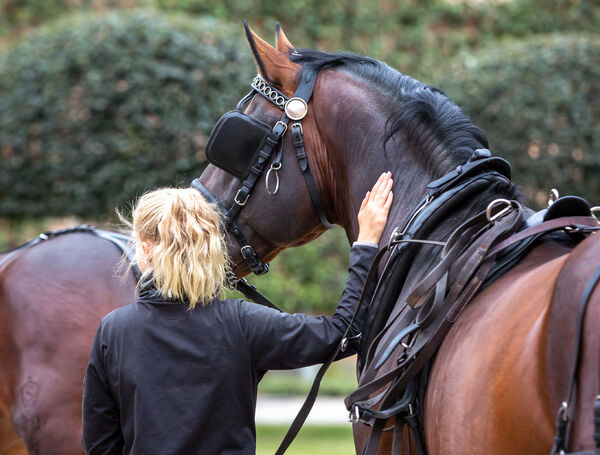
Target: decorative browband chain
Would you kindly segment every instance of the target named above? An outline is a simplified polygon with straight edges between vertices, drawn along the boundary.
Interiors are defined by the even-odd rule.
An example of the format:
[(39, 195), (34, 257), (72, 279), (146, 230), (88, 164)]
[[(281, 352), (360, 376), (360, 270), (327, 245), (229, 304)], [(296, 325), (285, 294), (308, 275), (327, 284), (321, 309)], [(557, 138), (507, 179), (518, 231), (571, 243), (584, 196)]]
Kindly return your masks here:
[(288, 97), (274, 87), (269, 84), (258, 74), (254, 79), (251, 84), (252, 88), (262, 95), (270, 101), (275, 105), (282, 110), (284, 110), (285, 104), (289, 101)]

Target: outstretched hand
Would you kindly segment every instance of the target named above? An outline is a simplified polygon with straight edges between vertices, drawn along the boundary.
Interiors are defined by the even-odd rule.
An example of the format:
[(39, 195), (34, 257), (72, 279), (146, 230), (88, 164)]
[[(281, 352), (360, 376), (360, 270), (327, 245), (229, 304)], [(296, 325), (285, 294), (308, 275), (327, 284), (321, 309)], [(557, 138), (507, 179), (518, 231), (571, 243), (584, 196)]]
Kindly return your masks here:
[(393, 182), (390, 171), (381, 175), (371, 190), (366, 195), (360, 207), (358, 215), (359, 232), (357, 241), (374, 243), (378, 244), (387, 222), (390, 207), (391, 207), (393, 196), (392, 190)]

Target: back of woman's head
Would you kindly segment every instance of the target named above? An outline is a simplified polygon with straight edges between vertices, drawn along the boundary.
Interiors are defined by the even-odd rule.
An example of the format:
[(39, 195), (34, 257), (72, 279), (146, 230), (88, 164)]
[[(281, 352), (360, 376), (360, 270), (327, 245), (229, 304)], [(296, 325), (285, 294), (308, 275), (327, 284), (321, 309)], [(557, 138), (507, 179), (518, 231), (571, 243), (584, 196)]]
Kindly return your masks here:
[(198, 191), (192, 188), (164, 188), (144, 194), (134, 207), (132, 223), (133, 235), (142, 242), (147, 242), (152, 246), (147, 258), (147, 267), (140, 282), (148, 280), (151, 275), (155, 287), (163, 297), (189, 301), (190, 308), (194, 308), (197, 303), (205, 304), (222, 293), (226, 277), (227, 257), (225, 241), (222, 234), (222, 222), (219, 209), (206, 201)]

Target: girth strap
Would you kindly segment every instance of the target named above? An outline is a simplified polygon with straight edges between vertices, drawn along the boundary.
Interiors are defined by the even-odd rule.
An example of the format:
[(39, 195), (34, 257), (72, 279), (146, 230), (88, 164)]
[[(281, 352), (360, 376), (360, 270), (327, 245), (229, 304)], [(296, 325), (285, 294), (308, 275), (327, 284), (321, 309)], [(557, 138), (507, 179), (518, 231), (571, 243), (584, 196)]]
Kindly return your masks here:
[[(569, 422), (569, 407), (572, 403), (575, 389), (577, 384), (577, 375), (581, 360), (581, 349), (585, 316), (589, 301), (594, 290), (600, 281), (600, 266), (598, 266), (588, 282), (579, 303), (574, 341), (573, 360), (570, 371), (570, 382), (566, 400), (562, 404), (558, 412), (557, 419), (557, 426), (554, 444), (550, 455), (566, 454), (568, 444), (567, 439), (567, 433)], [(600, 454), (600, 392), (594, 406), (594, 415), (595, 431), (594, 436), (596, 449), (592, 452), (581, 452), (577, 454), (567, 454), (570, 455), (595, 455)]]

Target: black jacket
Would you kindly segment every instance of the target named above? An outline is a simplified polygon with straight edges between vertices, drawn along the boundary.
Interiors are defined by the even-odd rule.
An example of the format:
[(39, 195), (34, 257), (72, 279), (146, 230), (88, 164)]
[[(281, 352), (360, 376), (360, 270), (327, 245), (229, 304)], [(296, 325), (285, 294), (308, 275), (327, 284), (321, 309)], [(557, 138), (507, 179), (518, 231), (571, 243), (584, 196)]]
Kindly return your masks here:
[(355, 246), (351, 249), (349, 276), (334, 317), (281, 314), (274, 310), (241, 300), (215, 300), (211, 304), (190, 310), (185, 302), (161, 299), (153, 290), (142, 292), (136, 303), (114, 310), (102, 320), (93, 343), (83, 386), (83, 446), (88, 454), (190, 455), (229, 454), (255, 454), (255, 431), (254, 418), (258, 381), (262, 372), (271, 369), (290, 369), (324, 362), (336, 347), (355, 310), (368, 269), (377, 251), (375, 247)]

